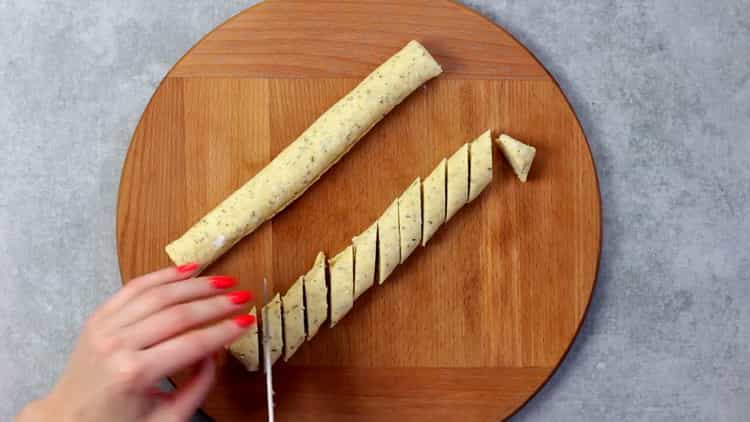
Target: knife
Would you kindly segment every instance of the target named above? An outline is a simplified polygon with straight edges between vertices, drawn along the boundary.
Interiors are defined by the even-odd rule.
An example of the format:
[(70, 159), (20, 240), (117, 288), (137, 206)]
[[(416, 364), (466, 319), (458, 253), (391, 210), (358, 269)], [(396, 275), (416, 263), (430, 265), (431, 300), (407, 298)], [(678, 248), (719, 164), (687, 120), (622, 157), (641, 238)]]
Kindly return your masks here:
[[(263, 345), (264, 365), (266, 385), (267, 406), (268, 420), (270, 422), (274, 422), (274, 407), (273, 396), (272, 371), (270, 347), (270, 337), (266, 315), (263, 311), (263, 324), (262, 328), (263, 334), (262, 339)], [(263, 279), (263, 300), (264, 304), (270, 303), (270, 293), (268, 287), (268, 283), (266, 278)]]

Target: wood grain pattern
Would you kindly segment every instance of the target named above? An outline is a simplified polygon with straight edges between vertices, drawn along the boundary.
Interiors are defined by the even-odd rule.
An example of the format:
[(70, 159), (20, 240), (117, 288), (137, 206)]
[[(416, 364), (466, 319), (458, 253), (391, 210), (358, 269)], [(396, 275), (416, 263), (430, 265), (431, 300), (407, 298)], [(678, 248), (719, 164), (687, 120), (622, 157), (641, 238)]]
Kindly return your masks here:
[[(496, 150), (494, 181), (478, 199), (465, 207), (381, 286), (370, 289), (334, 329), (325, 327), (288, 362), (276, 365), (279, 420), (423, 420), (430, 415), (449, 420), (497, 420), (509, 416), (531, 397), (556, 368), (572, 342), (584, 316), (594, 284), (600, 248), (600, 202), (594, 166), (582, 129), (560, 89), (528, 51), (500, 28), (466, 8), (447, 1), (388, 0), (304, 2), (267, 1), (236, 16), (203, 39), (174, 68), (159, 87), (135, 131), (123, 171), (117, 213), (118, 251), (123, 281), (170, 264), (162, 248), (266, 164), (317, 117), (375, 67), (412, 38), (423, 42), (445, 69), (445, 73), (410, 96), (297, 201), (238, 245), (208, 269), (209, 274), (235, 274), (243, 287), (259, 292), (263, 275), (282, 293), (311, 266), (318, 251), (335, 254), (366, 228), (416, 176), (425, 177), (442, 158), (490, 127), (496, 136), (502, 131), (536, 146), (538, 153), (527, 184), (521, 184)], [(265, 409), (261, 374), (248, 374), (229, 357), (221, 364), (218, 382), (203, 408), (219, 421), (258, 419)]]

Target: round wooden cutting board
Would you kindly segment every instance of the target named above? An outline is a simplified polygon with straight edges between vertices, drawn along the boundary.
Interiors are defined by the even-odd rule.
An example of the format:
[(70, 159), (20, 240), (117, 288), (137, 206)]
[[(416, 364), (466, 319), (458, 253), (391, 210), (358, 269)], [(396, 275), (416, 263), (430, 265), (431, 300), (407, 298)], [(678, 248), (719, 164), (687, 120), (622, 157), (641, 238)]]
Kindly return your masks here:
[[(485, 192), (440, 229), (427, 248), (421, 248), (381, 286), (373, 287), (335, 329), (325, 328), (287, 363), (280, 362), (273, 370), (279, 421), (422, 420), (437, 416), (443, 421), (496, 421), (517, 411), (550, 377), (572, 343), (586, 313), (595, 281), (600, 247), (600, 201), (594, 164), (581, 126), (558, 85), (526, 49), (502, 29), (478, 14), (454, 2), (426, 0), (272, 1), (245, 10), (206, 36), (175, 65), (157, 90), (135, 131), (123, 170), (117, 212), (117, 247), (124, 281), (171, 264), (163, 248), (258, 171), (321, 114), (377, 66), (412, 39), (422, 42), (446, 71), (397, 107), (297, 201), (240, 243), (206, 272), (238, 276), (242, 287), (261, 293), (262, 277), (268, 277), (276, 291), (283, 292), (311, 266), (318, 251), (335, 254), (372, 223), (417, 176), (425, 177), (442, 158), (490, 127), (494, 136), (504, 132), (538, 147), (528, 184), (520, 183), (499, 153), (495, 151), (494, 180)], [(261, 420), (266, 416), (262, 373), (247, 373), (229, 356), (221, 360), (216, 384), (202, 409), (218, 421)]]

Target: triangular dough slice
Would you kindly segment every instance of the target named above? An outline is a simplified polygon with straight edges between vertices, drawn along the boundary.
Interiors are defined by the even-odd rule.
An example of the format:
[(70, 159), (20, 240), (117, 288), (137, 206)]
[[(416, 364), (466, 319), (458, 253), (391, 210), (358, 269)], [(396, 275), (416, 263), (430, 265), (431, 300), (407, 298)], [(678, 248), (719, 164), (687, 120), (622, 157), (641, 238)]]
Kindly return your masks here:
[(469, 148), (470, 164), (469, 174), (470, 174), (469, 192), (468, 201), (473, 201), (484, 189), (491, 181), (493, 176), (492, 167), (493, 162), (492, 158), (492, 146), (491, 131), (487, 130), (470, 144)]
[(288, 361), (305, 340), (306, 336), (305, 329), (305, 312), (303, 298), (303, 289), (304, 277), (300, 276), (297, 280), (289, 289), (282, 298), (284, 333), (284, 360)]
[(304, 277), (304, 288), (306, 308), (307, 326), (307, 340), (312, 339), (327, 318), (328, 310), (326, 279), (326, 260), (324, 252), (320, 252), (317, 256), (313, 266)]
[[(242, 363), (247, 370), (252, 372), (259, 370), (259, 349), (258, 326), (257, 324), (253, 324), (243, 335), (229, 346), (228, 349), (232, 355)], [(254, 306), (248, 314), (256, 317), (256, 309)]]
[(354, 300), (358, 298), (368, 289), (373, 285), (375, 277), (375, 269), (377, 249), (377, 240), (378, 226), (376, 222), (361, 234), (353, 238), (355, 271), (354, 280)]
[[(271, 301), (263, 307), (262, 312), (263, 319), (262, 324), (264, 331), (262, 338), (268, 337), (270, 351), (271, 365), (275, 363), (282, 354), (283, 344), (283, 337), (282, 316), (280, 295), (277, 293)], [(265, 332), (266, 328), (269, 331)]]
[(526, 182), (531, 165), (535, 156), (536, 150), (533, 146), (527, 145), (503, 133), (496, 141), (517, 176), (522, 182)]
[(352, 246), (351, 245), (329, 260), (330, 288), (331, 312), (331, 317), (330, 326), (333, 327), (346, 315), (353, 305), (353, 299), (354, 259)]
[(447, 163), (446, 216), (446, 223), (461, 207), (468, 202), (469, 170), (468, 144), (465, 144), (449, 158)]
[(398, 199), (395, 199), (378, 220), (378, 278), (379, 284), (383, 283), (393, 271), (400, 262), (400, 247), (399, 220)]
[(421, 181), (418, 177), (403, 193), (399, 198), (399, 209), (400, 263), (404, 262), (419, 245), (421, 241), (422, 223), (421, 186)]
[(423, 181), (423, 185), (422, 189), (423, 193), (423, 218), (422, 245), (425, 246), (428, 241), (445, 221), (446, 203), (446, 166), (447, 160), (443, 159), (427, 178)]

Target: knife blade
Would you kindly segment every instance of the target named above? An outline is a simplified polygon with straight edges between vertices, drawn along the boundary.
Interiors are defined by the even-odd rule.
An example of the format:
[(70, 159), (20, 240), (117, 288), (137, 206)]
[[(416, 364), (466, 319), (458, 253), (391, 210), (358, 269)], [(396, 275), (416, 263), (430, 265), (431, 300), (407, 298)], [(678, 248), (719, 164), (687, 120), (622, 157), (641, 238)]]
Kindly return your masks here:
[[(267, 319), (264, 311), (263, 313), (263, 337), (262, 335), (263, 345), (264, 365), (266, 385), (267, 404), (268, 422), (274, 422), (274, 410), (272, 372), (270, 345), (270, 338)], [(270, 301), (270, 294), (267, 279), (264, 277), (263, 284), (263, 300), (264, 304), (268, 304)]]

